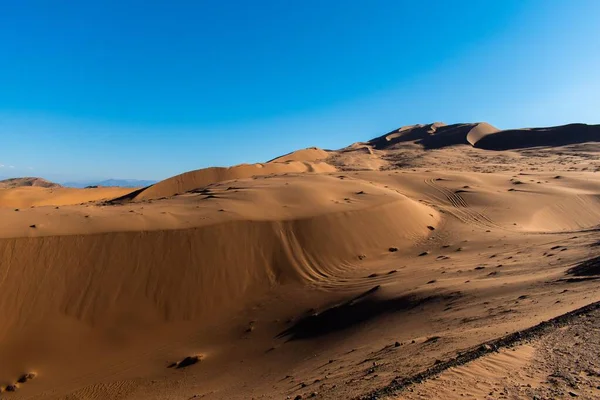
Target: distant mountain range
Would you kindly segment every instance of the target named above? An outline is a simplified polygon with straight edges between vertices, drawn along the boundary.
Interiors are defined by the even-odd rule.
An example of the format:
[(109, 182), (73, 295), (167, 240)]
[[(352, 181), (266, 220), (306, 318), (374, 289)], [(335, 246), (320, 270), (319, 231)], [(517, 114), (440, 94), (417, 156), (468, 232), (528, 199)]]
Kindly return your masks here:
[(53, 188), (62, 187), (58, 184), (41, 178), (35, 177), (24, 177), (22, 178), (11, 178), (3, 180), (0, 180), (0, 189), (24, 187), (34, 187)]
[(109, 187), (107, 186), (118, 187), (144, 187), (149, 186), (157, 182), (153, 180), (147, 180), (125, 179), (106, 179), (108, 180), (96, 181), (88, 181), (70, 182), (66, 182), (62, 183), (63, 186), (68, 187), (79, 188), (83, 188), (93, 186), (102, 186)]

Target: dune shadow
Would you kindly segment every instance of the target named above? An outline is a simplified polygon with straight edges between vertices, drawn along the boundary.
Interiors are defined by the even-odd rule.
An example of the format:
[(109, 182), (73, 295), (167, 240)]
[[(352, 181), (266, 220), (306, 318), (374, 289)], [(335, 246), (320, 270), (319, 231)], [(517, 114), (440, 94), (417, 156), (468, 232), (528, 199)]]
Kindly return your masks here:
[(433, 295), (429, 296), (407, 295), (389, 298), (377, 295), (381, 286), (376, 286), (368, 291), (347, 301), (300, 319), (294, 325), (278, 334), (277, 338), (288, 337), (288, 340), (295, 340), (310, 339), (345, 330), (374, 319), (383, 315), (411, 310), (417, 307), (450, 299), (456, 298), (459, 294)]
[(600, 125), (574, 124), (560, 126), (543, 128), (522, 129), (504, 130), (492, 135), (488, 135), (477, 142), (474, 147), (489, 150), (493, 150), (497, 151), (504, 150), (528, 148), (540, 146), (562, 146), (581, 143), (598, 141), (600, 137)]
[(124, 195), (104, 202), (104, 205), (114, 205), (126, 203), (134, 200), (139, 194), (143, 192), (147, 189), (153, 185), (150, 185), (133, 191)]
[(587, 277), (591, 276), (600, 275), (600, 256), (587, 260), (567, 270), (567, 274), (570, 275), (580, 277)]

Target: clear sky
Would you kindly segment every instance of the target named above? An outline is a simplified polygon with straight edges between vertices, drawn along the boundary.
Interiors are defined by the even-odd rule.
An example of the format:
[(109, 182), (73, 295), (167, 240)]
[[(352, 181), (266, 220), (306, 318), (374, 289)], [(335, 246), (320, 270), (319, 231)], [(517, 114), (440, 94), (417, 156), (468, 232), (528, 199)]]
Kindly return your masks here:
[(332, 0), (273, 1), (81, 0), (0, 0), (0, 176), (41, 176), (56, 180), (103, 178), (161, 179), (181, 172), (208, 166), (264, 161), (295, 149), (311, 146), (337, 148), (379, 135), (400, 126), (414, 123), (487, 121), (500, 128), (554, 125), (571, 122), (600, 123), (600, 0), (532, 0), (382, 1)]

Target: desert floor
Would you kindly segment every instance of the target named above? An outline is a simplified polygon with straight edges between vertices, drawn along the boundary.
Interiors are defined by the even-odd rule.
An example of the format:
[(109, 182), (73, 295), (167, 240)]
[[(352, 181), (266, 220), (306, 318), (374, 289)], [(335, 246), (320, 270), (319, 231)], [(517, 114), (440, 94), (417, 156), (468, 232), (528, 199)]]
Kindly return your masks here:
[(600, 313), (594, 309), (538, 334), (486, 352), (461, 365), (452, 365), (421, 381), (400, 386), (395, 384), (510, 334), (600, 301), (600, 143), (588, 143), (509, 150), (482, 150), (466, 144), (425, 150), (411, 143), (386, 149), (361, 143), (333, 153), (309, 148), (266, 163), (188, 172), (145, 189), (99, 188), (83, 189), (23, 187), (0, 190), (0, 399), (165, 399), (540, 398), (600, 398)]

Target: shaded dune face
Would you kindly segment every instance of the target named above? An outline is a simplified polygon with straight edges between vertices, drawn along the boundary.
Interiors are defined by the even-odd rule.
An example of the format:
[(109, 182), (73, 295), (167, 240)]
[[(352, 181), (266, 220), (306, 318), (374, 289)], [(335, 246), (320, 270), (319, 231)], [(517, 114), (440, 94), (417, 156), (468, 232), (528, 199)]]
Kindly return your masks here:
[(600, 139), (600, 125), (572, 124), (558, 127), (506, 130), (500, 130), (487, 123), (461, 124), (446, 125), (441, 122), (427, 125), (419, 125), (404, 127), (367, 142), (377, 149), (389, 149), (399, 144), (412, 141), (421, 145), (426, 149), (435, 149), (464, 144), (469, 144), (474, 147), (489, 150), (506, 150), (542, 146), (559, 146), (596, 141)]
[(568, 125), (548, 128), (538, 128), (500, 131), (483, 137), (473, 145), (476, 147), (489, 150), (506, 150), (510, 149), (543, 146), (562, 146), (571, 144), (600, 141), (600, 125), (572, 124)]

